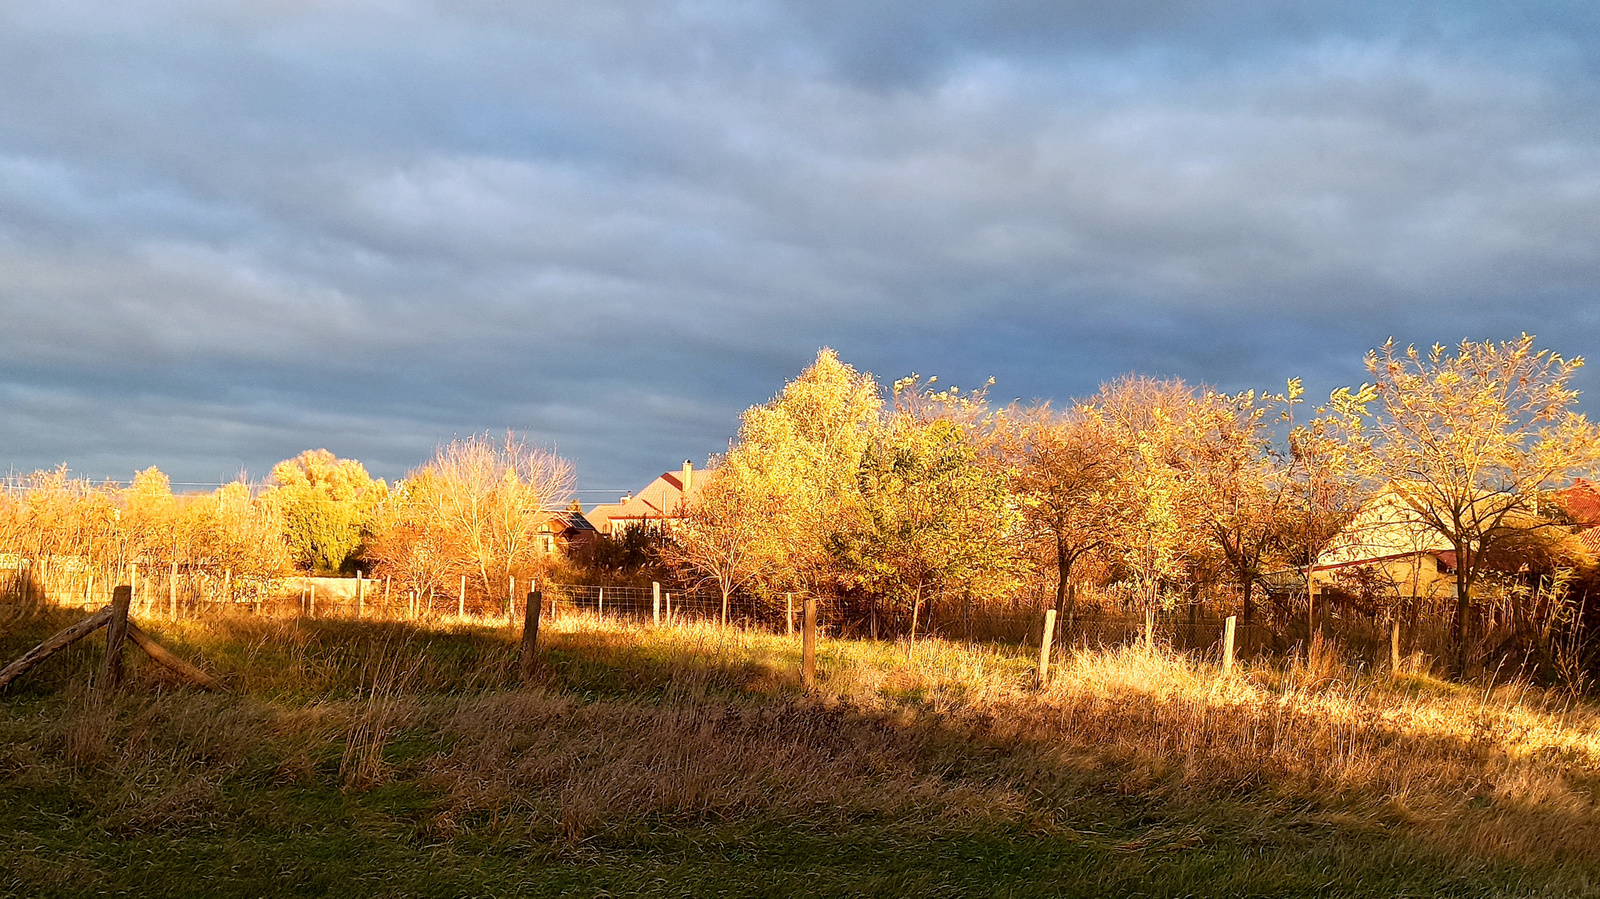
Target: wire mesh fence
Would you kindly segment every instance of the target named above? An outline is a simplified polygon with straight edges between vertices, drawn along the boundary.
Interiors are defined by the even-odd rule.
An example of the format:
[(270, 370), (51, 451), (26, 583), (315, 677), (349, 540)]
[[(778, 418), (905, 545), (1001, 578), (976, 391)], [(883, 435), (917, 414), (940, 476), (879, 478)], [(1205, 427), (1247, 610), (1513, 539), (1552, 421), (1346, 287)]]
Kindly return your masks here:
[[(497, 596), (461, 579), (451, 591), (409, 589), (383, 578), (260, 577), (215, 566), (100, 566), (57, 560), (0, 560), (0, 599), (92, 609), (108, 605), (115, 585), (133, 586), (133, 614), (150, 619), (182, 619), (229, 614), (272, 616), (521, 625), (531, 581), (511, 580)], [(736, 627), (797, 635), (803, 601), (796, 596), (767, 598), (762, 605), (736, 595), (725, 606), (719, 593), (671, 585), (605, 585), (538, 582), (547, 616), (581, 614), (601, 620), (646, 626), (723, 623)], [(1206, 657), (1220, 654), (1225, 617), (1202, 605), (1160, 611), (1150, 621), (1130, 608), (1087, 607), (1056, 622), (1055, 646), (1109, 647), (1150, 641)], [(917, 620), (917, 634), (955, 641), (1038, 645), (1044, 628), (1043, 601), (1012, 605), (929, 605)], [(1348, 616), (1323, 619), (1317, 629), (1338, 641), (1346, 655), (1380, 664), (1390, 655), (1393, 623), (1388, 619)], [(1234, 649), (1242, 657), (1284, 654), (1309, 643), (1314, 628), (1303, 619), (1238, 622)], [(908, 634), (908, 620), (882, 620), (877, 627), (860, 609), (824, 600), (819, 604), (821, 633), (834, 637), (900, 639)], [(1400, 652), (1443, 659), (1450, 650), (1451, 636), (1439, 622), (1403, 621)], [(1506, 637), (1506, 629), (1485, 625), (1472, 632), (1473, 655), (1487, 658)]]

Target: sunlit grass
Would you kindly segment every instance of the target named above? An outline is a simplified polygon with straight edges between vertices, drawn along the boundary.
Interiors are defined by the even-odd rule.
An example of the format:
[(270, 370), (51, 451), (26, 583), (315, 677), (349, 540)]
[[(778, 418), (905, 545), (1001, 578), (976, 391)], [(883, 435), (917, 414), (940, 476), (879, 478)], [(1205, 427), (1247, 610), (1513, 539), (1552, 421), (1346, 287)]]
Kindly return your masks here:
[[(532, 684), (520, 683), (517, 632), (498, 619), (396, 623), (238, 617), (148, 625), (164, 643), (223, 678), (228, 694), (196, 694), (149, 665), (136, 665), (132, 687), (112, 699), (88, 689), (99, 659), (88, 644), (46, 664), (0, 700), (0, 810), (6, 891), (72, 894), (29, 861), (45, 849), (71, 859), (110, 890), (150, 840), (192, 847), (194, 883), (207, 883), (218, 840), (250, 860), (303, 840), (363, 847), (369, 858), (424, 878), (422, 858), (473, 858), (463, 892), (521, 882), (530, 864), (551, 884), (575, 882), (577, 860), (597, 850), (704, 885), (707, 874), (768, 886), (753, 869), (816, 864), (853, 849), (934, 892), (987, 891), (1020, 868), (1077, 871), (1105, 889), (1160, 882), (1170, 892), (1292, 891), (1331, 881), (1347, 894), (1393, 895), (1419, 881), (1451, 893), (1584, 895), (1600, 867), (1600, 714), (1592, 703), (1518, 683), (1479, 687), (1347, 666), (1326, 650), (1284, 663), (1243, 664), (1225, 677), (1214, 663), (1158, 647), (1076, 648), (1057, 657), (1048, 687), (1035, 684), (1035, 647), (822, 639), (816, 692), (800, 690), (800, 638), (694, 622), (668, 627), (567, 612), (543, 621), (540, 667)], [(0, 653), (10, 658), (70, 615), (53, 613), (0, 628)], [(853, 867), (850, 880), (807, 880), (816, 892), (899, 894)], [(300, 848), (296, 871), (337, 881), (350, 862)], [(994, 864), (941, 874), (939, 846), (995, 856)], [(594, 887), (617, 891), (632, 875), (591, 860)], [(702, 857), (699, 867), (663, 866), (660, 851)], [(1046, 879), (1021, 893), (1059, 894)], [(796, 860), (784, 846), (821, 854)]]

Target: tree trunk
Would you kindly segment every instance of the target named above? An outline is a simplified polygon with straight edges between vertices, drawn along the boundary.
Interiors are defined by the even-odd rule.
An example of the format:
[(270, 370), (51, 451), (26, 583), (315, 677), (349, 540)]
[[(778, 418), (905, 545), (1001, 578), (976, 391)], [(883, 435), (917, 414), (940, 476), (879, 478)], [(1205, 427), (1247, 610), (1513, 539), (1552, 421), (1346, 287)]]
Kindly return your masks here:
[(1466, 575), (1466, 554), (1458, 550), (1456, 578), (1457, 595), (1451, 629), (1451, 637), (1454, 651), (1451, 669), (1452, 677), (1458, 680), (1464, 679), (1467, 671), (1467, 621), (1470, 609), (1470, 587)]
[(1056, 586), (1055, 609), (1057, 613), (1056, 621), (1058, 630), (1064, 629), (1069, 633), (1071, 629), (1072, 614), (1075, 604), (1075, 586), (1071, 580), (1071, 572), (1075, 558), (1073, 554), (1064, 550), (1058, 542), (1057, 554), (1058, 582)]

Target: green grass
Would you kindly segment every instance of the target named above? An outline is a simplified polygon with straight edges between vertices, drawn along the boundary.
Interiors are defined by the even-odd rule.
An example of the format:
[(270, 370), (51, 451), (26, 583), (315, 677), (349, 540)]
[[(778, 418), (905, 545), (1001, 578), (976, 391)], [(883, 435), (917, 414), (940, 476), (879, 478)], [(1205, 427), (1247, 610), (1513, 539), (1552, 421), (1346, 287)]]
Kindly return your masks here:
[[(228, 694), (199, 694), (138, 663), (125, 690), (107, 699), (88, 688), (98, 664), (98, 636), (49, 661), (0, 697), (0, 896), (346, 896), (1582, 896), (1600, 894), (1600, 733), (1594, 706), (1519, 685), (1486, 689), (1363, 675), (1328, 663), (1257, 667), (1229, 680), (1180, 654), (1080, 651), (1064, 661), (1051, 689), (1033, 689), (1031, 651), (1009, 647), (823, 641), (819, 692), (799, 691), (797, 640), (714, 628), (642, 629), (576, 617), (549, 623), (537, 683), (519, 684), (515, 640), (503, 628), (243, 619), (147, 627), (168, 646), (223, 677)], [(11, 659), (72, 616), (53, 612), (0, 620), (0, 658)]]

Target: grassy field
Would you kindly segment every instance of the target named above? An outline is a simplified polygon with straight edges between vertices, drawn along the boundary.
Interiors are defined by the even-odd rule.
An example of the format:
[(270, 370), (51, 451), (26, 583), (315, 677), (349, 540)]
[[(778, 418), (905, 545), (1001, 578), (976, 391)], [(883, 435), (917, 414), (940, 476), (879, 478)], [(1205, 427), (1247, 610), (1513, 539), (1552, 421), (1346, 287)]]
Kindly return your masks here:
[[(548, 622), (538, 683), (518, 685), (515, 642), (503, 628), (238, 619), (146, 627), (168, 646), (224, 678), (227, 694), (194, 693), (147, 664), (111, 699), (90, 689), (103, 638), (90, 638), (37, 669), (0, 697), (0, 896), (1095, 896), (1600, 896), (1600, 708), (1521, 684), (1455, 686), (1418, 674), (1397, 678), (1347, 669), (1327, 654), (1220, 676), (1210, 664), (1156, 648), (1070, 651), (1046, 691), (1033, 688), (1031, 651), (1022, 647), (822, 641), (818, 692), (799, 690), (796, 640), (699, 626), (654, 630), (578, 616)], [(0, 610), (0, 660), (12, 658), (80, 613)]]

